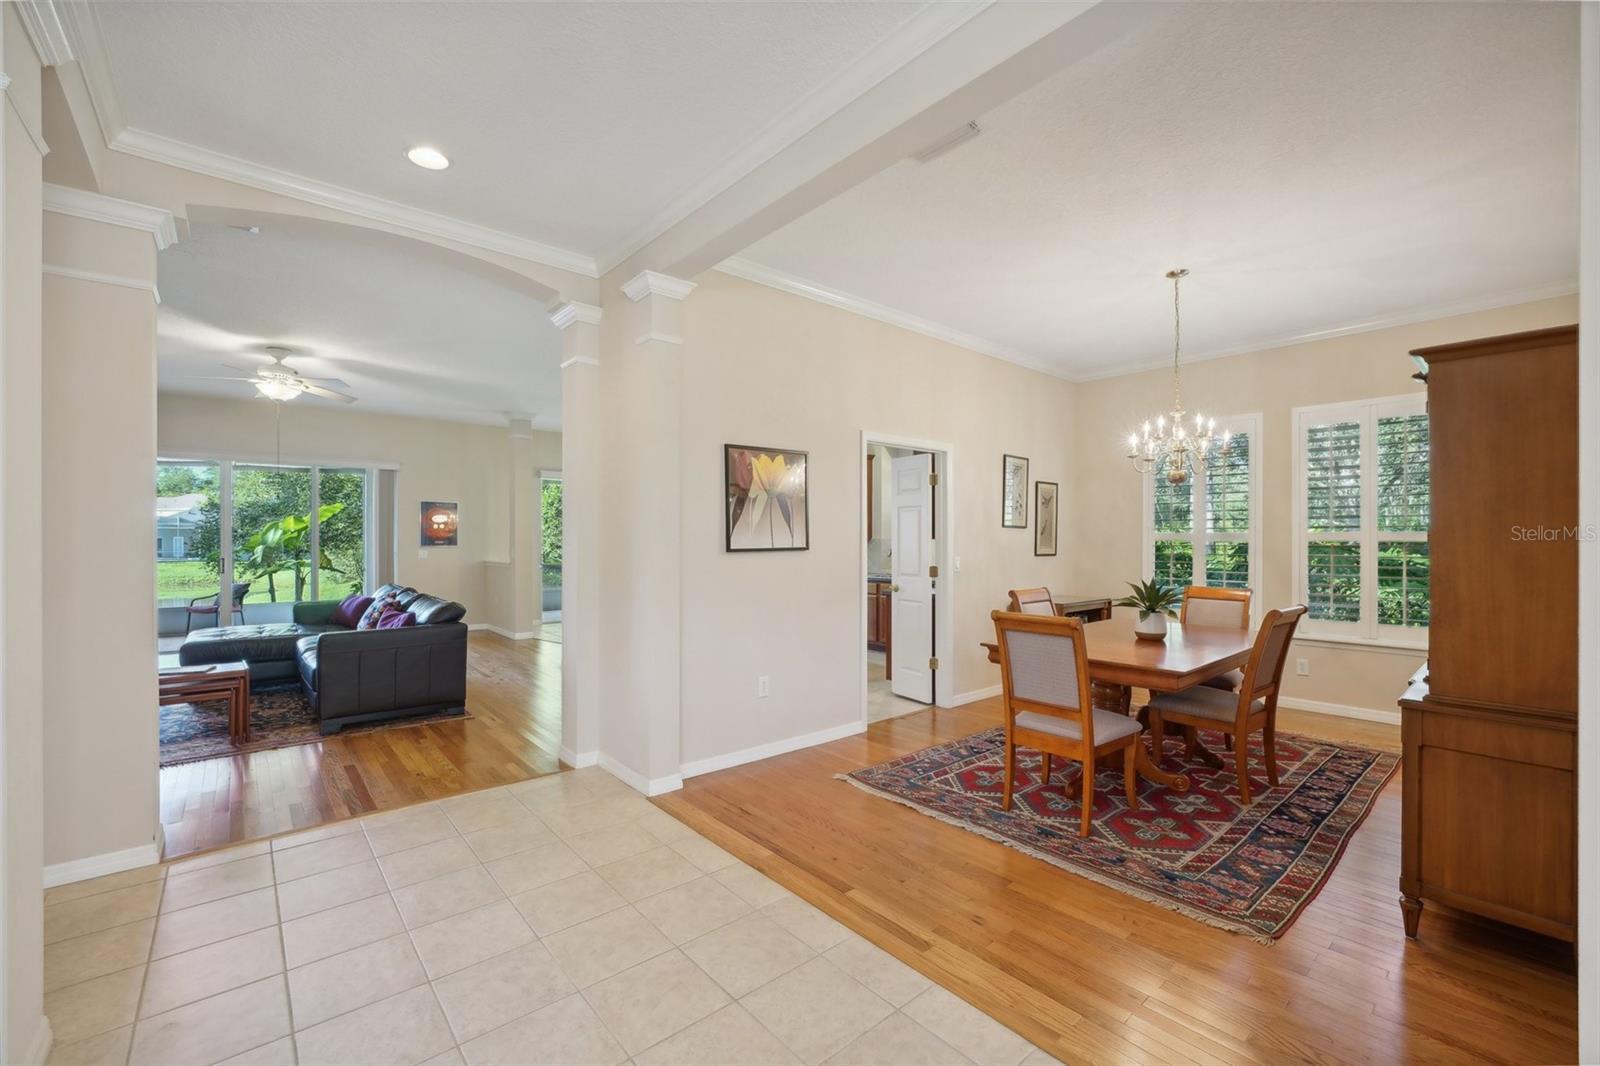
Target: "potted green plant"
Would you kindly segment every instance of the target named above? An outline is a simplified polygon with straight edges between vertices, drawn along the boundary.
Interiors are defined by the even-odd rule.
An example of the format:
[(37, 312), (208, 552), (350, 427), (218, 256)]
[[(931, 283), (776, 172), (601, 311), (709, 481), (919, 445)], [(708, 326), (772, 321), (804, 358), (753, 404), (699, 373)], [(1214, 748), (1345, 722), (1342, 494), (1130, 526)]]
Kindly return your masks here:
[(1175, 613), (1174, 608), (1181, 600), (1181, 592), (1178, 588), (1161, 585), (1153, 578), (1147, 582), (1128, 583), (1133, 593), (1115, 602), (1117, 606), (1134, 608), (1140, 612), (1138, 621), (1135, 626), (1135, 634), (1139, 639), (1164, 641), (1168, 628), (1167, 618)]

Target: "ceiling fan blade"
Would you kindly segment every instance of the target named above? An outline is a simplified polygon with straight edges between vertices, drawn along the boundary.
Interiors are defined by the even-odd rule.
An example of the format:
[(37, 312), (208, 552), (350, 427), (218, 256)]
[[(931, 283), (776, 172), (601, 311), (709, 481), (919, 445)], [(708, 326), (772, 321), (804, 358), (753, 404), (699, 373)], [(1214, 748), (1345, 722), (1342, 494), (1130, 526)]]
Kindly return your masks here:
[(297, 375), (299, 380), (308, 384), (315, 384), (334, 389), (350, 389), (349, 384), (337, 378), (318, 378), (301, 376)]
[(252, 377), (206, 375), (181, 375), (182, 380), (236, 381), (241, 382), (254, 382), (258, 379)]
[(345, 403), (353, 403), (357, 399), (353, 396), (316, 385), (305, 384), (302, 378), (303, 390), (308, 394)]
[(245, 367), (226, 363), (222, 364), (225, 369), (233, 370), (252, 375), (253, 376), (257, 374), (261, 367)]

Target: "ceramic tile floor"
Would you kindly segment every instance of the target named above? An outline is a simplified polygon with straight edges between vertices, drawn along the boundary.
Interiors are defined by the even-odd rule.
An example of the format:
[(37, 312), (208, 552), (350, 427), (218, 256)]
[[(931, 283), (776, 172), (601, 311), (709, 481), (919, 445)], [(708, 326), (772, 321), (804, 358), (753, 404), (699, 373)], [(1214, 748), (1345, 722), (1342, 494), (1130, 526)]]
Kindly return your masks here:
[(587, 768), (48, 890), (45, 911), (46, 1010), (57, 1040), (50, 1063), (471, 1063), (1036, 1063), (1053, 1059), (686, 827), (601, 770)]

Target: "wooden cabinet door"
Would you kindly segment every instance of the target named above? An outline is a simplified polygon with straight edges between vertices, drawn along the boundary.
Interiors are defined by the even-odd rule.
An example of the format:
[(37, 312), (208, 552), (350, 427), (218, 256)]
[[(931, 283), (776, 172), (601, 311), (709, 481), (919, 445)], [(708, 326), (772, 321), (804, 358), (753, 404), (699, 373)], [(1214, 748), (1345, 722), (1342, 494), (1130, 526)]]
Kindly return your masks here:
[(868, 588), (867, 611), (867, 643), (876, 644), (881, 642), (880, 631), (880, 598), (879, 593), (880, 585), (876, 583), (869, 583)]

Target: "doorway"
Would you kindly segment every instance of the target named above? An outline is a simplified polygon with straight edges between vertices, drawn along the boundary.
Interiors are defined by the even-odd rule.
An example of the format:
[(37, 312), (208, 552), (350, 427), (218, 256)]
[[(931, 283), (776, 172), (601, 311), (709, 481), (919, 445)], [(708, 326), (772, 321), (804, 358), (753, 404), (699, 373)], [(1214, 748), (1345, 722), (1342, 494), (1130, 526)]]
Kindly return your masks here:
[(945, 446), (868, 432), (862, 437), (862, 547), (863, 631), (862, 635), (863, 719), (869, 723), (919, 711), (948, 700), (950, 678), (940, 670), (941, 655), (948, 660), (952, 571), (945, 563), (949, 550), (949, 449)]

